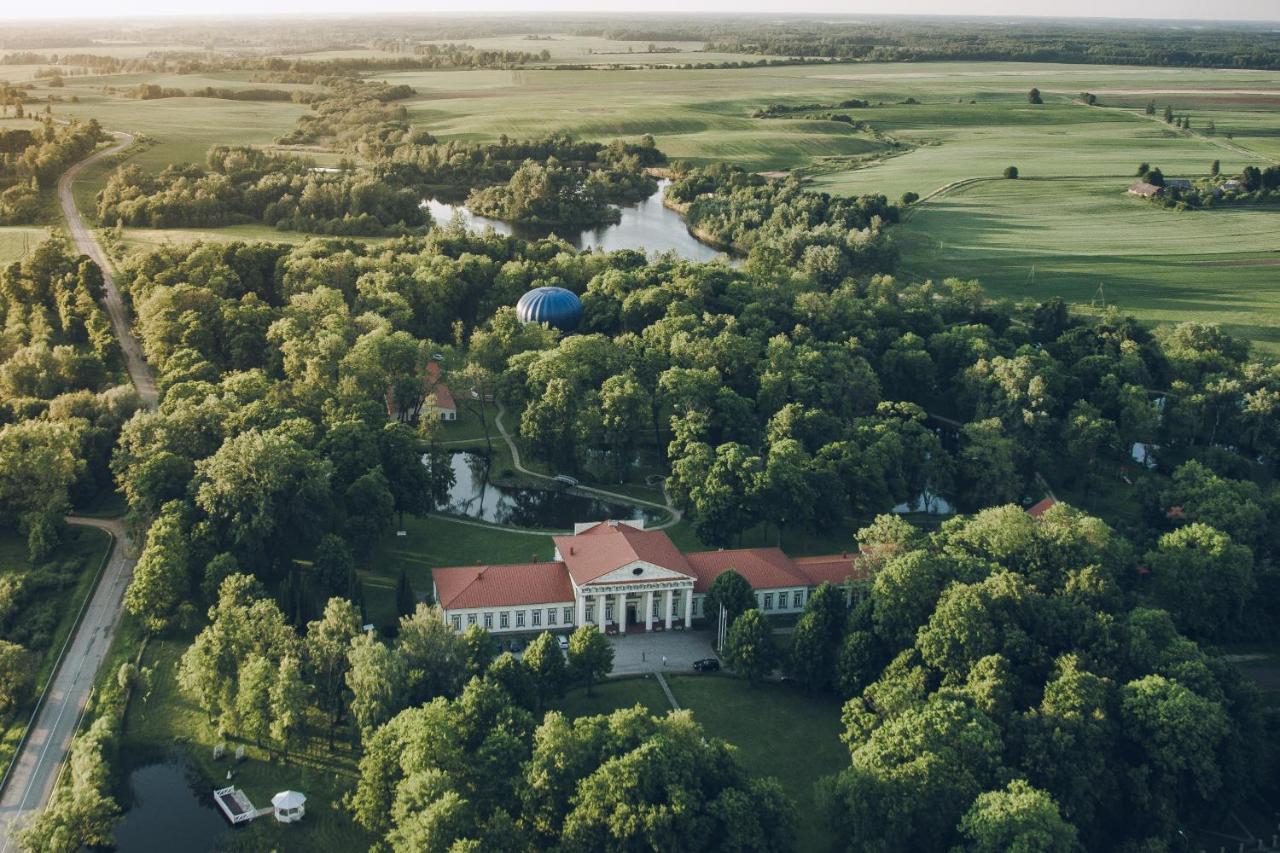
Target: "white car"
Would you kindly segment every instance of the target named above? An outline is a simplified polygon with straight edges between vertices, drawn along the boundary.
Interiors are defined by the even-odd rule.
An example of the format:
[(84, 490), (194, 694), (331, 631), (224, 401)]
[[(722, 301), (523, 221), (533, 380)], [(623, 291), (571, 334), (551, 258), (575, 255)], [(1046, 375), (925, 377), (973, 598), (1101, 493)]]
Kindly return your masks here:
[(569, 640), (566, 635), (560, 634), (562, 635), (558, 635), (558, 643), (561, 650), (567, 652), (569, 647)]

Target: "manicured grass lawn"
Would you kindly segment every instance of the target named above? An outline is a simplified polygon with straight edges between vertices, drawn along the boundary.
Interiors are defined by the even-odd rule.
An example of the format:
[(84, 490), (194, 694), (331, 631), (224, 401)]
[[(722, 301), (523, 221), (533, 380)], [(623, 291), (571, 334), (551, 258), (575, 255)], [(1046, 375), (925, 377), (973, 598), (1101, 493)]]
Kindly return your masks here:
[[(810, 696), (790, 687), (773, 683), (750, 686), (746, 682), (726, 676), (670, 675), (667, 680), (680, 706), (689, 709), (707, 732), (736, 746), (738, 759), (752, 775), (776, 777), (796, 803), (801, 817), (797, 850), (823, 850), (830, 841), (816, 817), (814, 786), (821, 777), (837, 773), (849, 764), (848, 751), (840, 741), (840, 703), (829, 696)], [(556, 708), (571, 717), (606, 713), (638, 703), (661, 715), (671, 708), (657, 682), (646, 677), (611, 680), (594, 688), (592, 697), (580, 688), (569, 692)]]
[[(135, 696), (127, 715), (122, 744), (122, 779), (137, 767), (170, 757), (174, 749), (184, 752), (202, 777), (208, 790), (197, 793), (209, 797), (214, 789), (224, 786), (227, 770), (234, 769), (233, 784), (244, 790), (255, 806), (266, 806), (274, 794), (287, 788), (302, 791), (308, 796), (306, 820), (292, 826), (282, 826), (269, 818), (257, 819), (229, 836), (231, 850), (336, 851), (368, 849), (373, 839), (355, 824), (341, 804), (341, 797), (356, 785), (358, 756), (348, 743), (339, 742), (331, 754), (320, 726), (312, 725), (312, 749), (290, 756), (288, 761), (271, 760), (265, 751), (247, 743), (247, 759), (238, 765), (231, 757), (238, 743), (218, 736), (204, 712), (179, 691), (175, 678), (178, 662), (192, 637), (182, 637), (150, 642), (141, 665), (155, 668), (152, 692), (147, 697)], [(211, 756), (215, 744), (227, 742), (229, 756), (216, 762)], [(114, 675), (104, 669), (104, 678)], [(121, 649), (137, 648), (122, 644)]]
[(590, 694), (583, 688), (576, 688), (568, 692), (552, 709), (560, 711), (570, 718), (611, 713), (615, 710), (640, 704), (656, 715), (665, 714), (671, 707), (656, 680), (650, 676), (610, 679), (593, 687)]
[[(94, 579), (107, 554), (111, 538), (101, 530), (79, 527), (67, 527), (62, 543), (49, 562), (69, 562), (76, 566), (76, 580), (74, 585), (60, 590), (50, 590), (45, 599), (33, 602), (26, 609), (50, 603), (57, 620), (48, 636), (48, 643), (42, 648), (34, 649), (36, 666), (34, 681), (36, 696), (0, 721), (0, 777), (4, 774), (17, 750), (39, 693), (49, 678), (59, 654), (78, 617), (82, 605), (91, 590)], [(0, 538), (0, 576), (30, 571), (25, 538), (11, 532), (5, 532)]]
[(415, 592), (421, 595), (431, 591), (431, 568), (443, 566), (542, 561), (552, 559), (554, 548), (549, 535), (517, 531), (511, 528), (485, 527), (434, 517), (405, 516), (406, 537), (388, 536), (376, 548), (362, 577), (368, 618), (375, 624), (386, 624), (394, 620), (394, 587), (401, 569), (405, 571)]

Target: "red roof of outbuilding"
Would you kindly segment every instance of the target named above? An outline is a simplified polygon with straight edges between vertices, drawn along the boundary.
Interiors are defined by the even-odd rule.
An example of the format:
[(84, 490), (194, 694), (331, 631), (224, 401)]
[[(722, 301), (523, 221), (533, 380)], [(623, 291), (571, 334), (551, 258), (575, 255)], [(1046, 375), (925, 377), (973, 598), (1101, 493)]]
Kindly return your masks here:
[(569, 575), (563, 562), (532, 563), (434, 568), (433, 576), (438, 602), (445, 609), (475, 608), (548, 603), (571, 602), (574, 597)]
[(1033, 518), (1038, 518), (1042, 515), (1049, 509), (1056, 505), (1056, 500), (1050, 497), (1042, 500), (1026, 510), (1026, 513)]
[(693, 577), (694, 573), (687, 559), (664, 532), (657, 530), (645, 531), (623, 523), (606, 521), (589, 528), (576, 535), (556, 536), (553, 540), (574, 581), (580, 586), (634, 562), (641, 561), (675, 572)]

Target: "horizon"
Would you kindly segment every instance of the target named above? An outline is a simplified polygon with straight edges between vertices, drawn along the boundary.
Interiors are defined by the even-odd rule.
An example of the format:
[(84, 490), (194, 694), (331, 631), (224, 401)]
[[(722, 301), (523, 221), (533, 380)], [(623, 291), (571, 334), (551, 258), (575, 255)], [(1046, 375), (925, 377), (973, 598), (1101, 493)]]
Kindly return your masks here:
[(405, 18), (419, 20), (520, 16), (539, 18), (570, 15), (591, 18), (623, 17), (628, 18), (768, 17), (798, 18), (819, 16), (889, 19), (920, 18), (1070, 21), (1125, 21), (1150, 24), (1171, 23), (1210, 25), (1259, 23), (1280, 25), (1280, 15), (1269, 0), (1223, 0), (1218, 17), (1203, 18), (1203, 5), (1191, 0), (1166, 0), (1160, 12), (1153, 16), (1144, 0), (1077, 0), (1070, 12), (1063, 14), (1051, 0), (970, 0), (961, 8), (944, 0), (906, 0), (893, 13), (851, 7), (849, 2), (817, 0), (800, 10), (768, 7), (777, 0), (701, 0), (693, 10), (678, 0), (659, 0), (643, 11), (620, 8), (616, 0), (592, 3), (579, 0), (554, 0), (526, 10), (508, 0), (447, 0), (431, 11), (411, 8), (412, 0), (389, 0), (371, 12), (346, 5), (347, 0), (275, 0), (269, 3), (255, 3), (250, 0), (226, 0), (218, 13), (184, 9), (176, 11), (164, 0), (138, 0), (117, 11), (112, 4), (73, 0), (52, 13), (46, 8), (0, 12), (0, 26), (11, 24), (127, 22), (211, 20), (325, 18)]

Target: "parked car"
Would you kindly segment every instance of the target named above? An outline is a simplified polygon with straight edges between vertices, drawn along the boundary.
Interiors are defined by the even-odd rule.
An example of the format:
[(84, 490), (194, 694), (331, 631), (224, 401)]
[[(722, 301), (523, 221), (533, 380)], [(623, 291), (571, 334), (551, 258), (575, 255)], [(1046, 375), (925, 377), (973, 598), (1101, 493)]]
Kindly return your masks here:
[(517, 639), (512, 639), (510, 643), (509, 647), (512, 652), (520, 652), (523, 648), (523, 644), (521, 640)]
[(565, 635), (562, 634), (557, 637), (558, 644), (560, 649), (567, 652), (569, 648), (569, 638)]
[(700, 672), (715, 672), (720, 670), (720, 661), (715, 658), (708, 658), (695, 661), (693, 665), (694, 670)]

